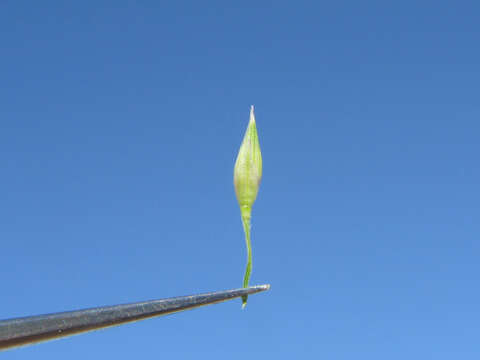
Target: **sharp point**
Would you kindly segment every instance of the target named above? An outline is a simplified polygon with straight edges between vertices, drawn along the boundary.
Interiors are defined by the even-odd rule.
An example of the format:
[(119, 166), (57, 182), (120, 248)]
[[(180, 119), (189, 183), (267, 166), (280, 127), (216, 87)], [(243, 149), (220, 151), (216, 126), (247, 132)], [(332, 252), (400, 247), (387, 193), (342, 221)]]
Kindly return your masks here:
[(270, 284), (265, 284), (263, 285), (258, 285), (247, 288), (248, 289), (250, 289), (254, 291), (265, 291), (270, 289)]
[(255, 122), (254, 107), (254, 105), (251, 105), (250, 114), (250, 122)]

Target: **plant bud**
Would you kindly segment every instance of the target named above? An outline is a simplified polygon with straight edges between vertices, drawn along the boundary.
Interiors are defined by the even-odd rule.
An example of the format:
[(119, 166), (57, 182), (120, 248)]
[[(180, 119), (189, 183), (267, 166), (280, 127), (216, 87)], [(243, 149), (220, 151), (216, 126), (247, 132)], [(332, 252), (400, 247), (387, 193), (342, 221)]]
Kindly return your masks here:
[[(244, 230), (247, 249), (247, 264), (245, 272), (243, 286), (248, 287), (250, 277), (252, 269), (252, 256), (250, 230), (251, 224), (251, 216), (252, 206), (257, 196), (262, 175), (262, 160), (257, 131), (256, 126), (253, 105), (250, 112), (250, 120), (234, 166), (234, 186), (238, 202), (240, 206), (242, 222)], [(242, 309), (246, 306), (248, 296), (242, 296)]]
[(234, 166), (234, 185), (237, 198), (242, 214), (249, 215), (253, 204), (257, 196), (262, 176), (262, 160), (255, 120), (253, 105), (250, 112), (250, 118), (249, 123)]

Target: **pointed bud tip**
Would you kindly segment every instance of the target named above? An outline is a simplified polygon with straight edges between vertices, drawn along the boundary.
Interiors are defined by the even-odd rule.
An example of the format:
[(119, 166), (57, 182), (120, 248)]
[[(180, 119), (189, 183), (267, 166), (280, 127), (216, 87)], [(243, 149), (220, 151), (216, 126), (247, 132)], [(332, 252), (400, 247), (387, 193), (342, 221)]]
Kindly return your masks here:
[(251, 105), (250, 114), (250, 122), (255, 122), (254, 107), (254, 105)]

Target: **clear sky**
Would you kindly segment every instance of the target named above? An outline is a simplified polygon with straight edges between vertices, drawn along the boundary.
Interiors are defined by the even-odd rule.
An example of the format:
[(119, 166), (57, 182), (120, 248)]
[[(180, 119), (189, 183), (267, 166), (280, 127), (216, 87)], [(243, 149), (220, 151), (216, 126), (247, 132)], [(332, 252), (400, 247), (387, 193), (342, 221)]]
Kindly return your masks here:
[(232, 182), (234, 161), (247, 124), (250, 104), (255, 106), (265, 174), (252, 217), (253, 272), (251, 284), (271, 283), (271, 291), (253, 296), (243, 312), (240, 300), (2, 353), (2, 359), (145, 359), (164, 357), (175, 359), (411, 359), (478, 359), (480, 355), (479, 225), (480, 33), (478, 1), (240, 1), (11, 1), (0, 3), (0, 272), (1, 276), (0, 319), (241, 287), (246, 257), (243, 233)]

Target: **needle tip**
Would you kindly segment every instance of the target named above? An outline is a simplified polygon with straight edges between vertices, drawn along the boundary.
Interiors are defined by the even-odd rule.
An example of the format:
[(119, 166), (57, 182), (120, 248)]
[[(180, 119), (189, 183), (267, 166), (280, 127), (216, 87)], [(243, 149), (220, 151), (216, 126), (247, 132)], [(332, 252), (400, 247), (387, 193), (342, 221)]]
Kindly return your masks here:
[(262, 284), (264, 285), (259, 285), (251, 286), (245, 289), (250, 290), (249, 293), (253, 293), (258, 292), (265, 291), (270, 289), (270, 284)]

